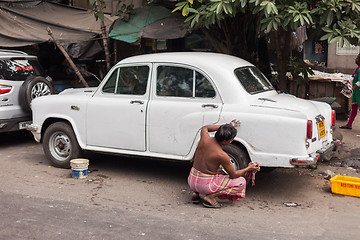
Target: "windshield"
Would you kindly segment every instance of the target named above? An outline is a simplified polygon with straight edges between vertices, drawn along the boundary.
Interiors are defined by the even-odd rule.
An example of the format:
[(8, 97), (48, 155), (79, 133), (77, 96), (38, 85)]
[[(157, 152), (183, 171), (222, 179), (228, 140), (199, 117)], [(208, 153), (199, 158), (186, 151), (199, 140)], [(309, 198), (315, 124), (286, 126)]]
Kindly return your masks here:
[(235, 70), (235, 74), (242, 85), (247, 92), (251, 94), (272, 90), (274, 90), (274, 88), (264, 75), (262, 74), (260, 70), (254, 67), (247, 67), (243, 68), (239, 68)]

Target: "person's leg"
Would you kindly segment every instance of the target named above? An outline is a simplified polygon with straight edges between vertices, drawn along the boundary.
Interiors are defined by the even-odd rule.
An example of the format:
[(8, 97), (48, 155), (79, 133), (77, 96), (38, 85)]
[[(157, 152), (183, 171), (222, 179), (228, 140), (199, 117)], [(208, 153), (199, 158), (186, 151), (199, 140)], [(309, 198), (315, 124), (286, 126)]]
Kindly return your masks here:
[(352, 106), (351, 112), (347, 125), (348, 127), (352, 127), (353, 121), (354, 121), (358, 111), (358, 107), (359, 107), (357, 103), (356, 103), (352, 104)]

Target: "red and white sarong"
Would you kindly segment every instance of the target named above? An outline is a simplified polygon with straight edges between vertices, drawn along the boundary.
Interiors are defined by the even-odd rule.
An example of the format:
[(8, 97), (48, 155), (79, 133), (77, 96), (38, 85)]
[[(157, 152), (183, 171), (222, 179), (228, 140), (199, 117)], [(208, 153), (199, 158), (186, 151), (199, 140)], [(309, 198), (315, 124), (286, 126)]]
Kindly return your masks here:
[(246, 181), (245, 178), (241, 177), (233, 179), (230, 178), (229, 175), (222, 175), (218, 174), (214, 175), (209, 174), (205, 174), (192, 167), (188, 179), (188, 183), (191, 189), (196, 192), (207, 195), (219, 192), (225, 195), (219, 198), (222, 199), (228, 199), (235, 202), (240, 198), (245, 198)]

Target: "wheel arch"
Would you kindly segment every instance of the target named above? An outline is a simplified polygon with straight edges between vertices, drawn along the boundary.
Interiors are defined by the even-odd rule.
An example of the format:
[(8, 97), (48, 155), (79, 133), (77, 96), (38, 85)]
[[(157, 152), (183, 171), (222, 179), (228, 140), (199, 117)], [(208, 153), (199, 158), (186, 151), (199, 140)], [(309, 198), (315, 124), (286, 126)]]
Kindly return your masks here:
[(52, 124), (58, 122), (62, 122), (68, 124), (72, 129), (73, 130), (79, 145), (82, 149), (84, 149), (84, 145), (80, 137), (79, 139), (79, 135), (75, 128), (74, 128), (72, 123), (71, 121), (67, 119), (54, 117), (49, 117), (51, 118), (47, 118), (44, 122), (41, 129), (41, 142), (42, 142), (44, 138), (44, 134), (48, 127)]
[(248, 156), (250, 160), (251, 161), (252, 161), (251, 156), (252, 155), (250, 155), (248, 150), (244, 144), (237, 140), (234, 140), (231, 144), (243, 150)]

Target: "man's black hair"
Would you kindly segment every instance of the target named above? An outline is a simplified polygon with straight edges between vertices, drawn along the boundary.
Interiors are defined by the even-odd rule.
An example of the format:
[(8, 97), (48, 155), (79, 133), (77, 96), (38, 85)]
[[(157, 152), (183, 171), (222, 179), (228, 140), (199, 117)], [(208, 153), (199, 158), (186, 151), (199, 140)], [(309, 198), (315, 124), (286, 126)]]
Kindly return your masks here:
[(233, 139), (237, 134), (237, 129), (229, 124), (224, 124), (220, 126), (215, 134), (215, 138), (219, 143), (223, 141), (227, 141)]

